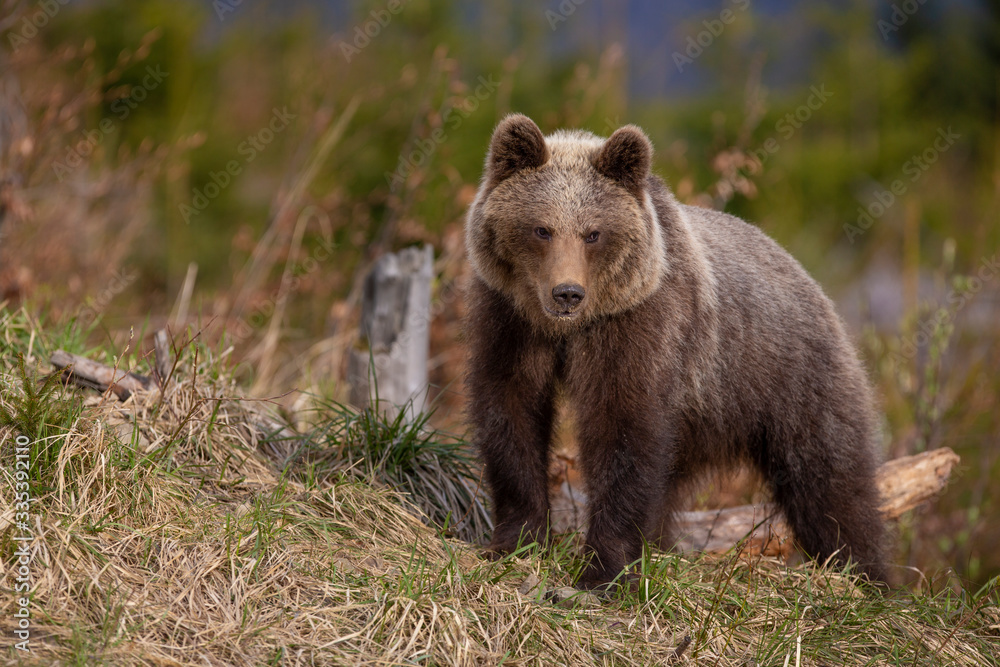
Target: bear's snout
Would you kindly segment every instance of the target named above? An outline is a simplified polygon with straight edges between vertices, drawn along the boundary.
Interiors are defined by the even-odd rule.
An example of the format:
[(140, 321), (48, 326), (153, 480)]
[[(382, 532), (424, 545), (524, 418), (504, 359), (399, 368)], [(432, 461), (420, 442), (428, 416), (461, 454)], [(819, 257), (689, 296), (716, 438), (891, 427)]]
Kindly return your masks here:
[(556, 304), (562, 309), (567, 312), (575, 310), (583, 300), (585, 296), (585, 290), (581, 285), (573, 283), (562, 283), (552, 289), (552, 297)]

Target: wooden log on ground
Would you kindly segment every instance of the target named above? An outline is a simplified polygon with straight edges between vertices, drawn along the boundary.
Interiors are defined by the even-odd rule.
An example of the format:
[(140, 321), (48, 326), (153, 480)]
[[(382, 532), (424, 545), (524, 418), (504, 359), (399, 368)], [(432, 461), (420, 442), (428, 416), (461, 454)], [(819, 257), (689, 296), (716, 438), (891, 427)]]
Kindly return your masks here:
[(429, 341), (431, 280), (433, 273), (433, 248), (428, 245), (421, 248), (407, 248), (398, 253), (385, 255), (377, 261), (366, 279), (363, 294), (359, 341), (349, 353), (347, 370), (351, 403), (360, 408), (367, 407), (376, 390), (371, 381), (376, 382), (379, 401), (397, 407), (412, 406), (411, 417), (423, 409), (426, 398), (428, 380), (427, 365)]
[(63, 372), (64, 380), (86, 388), (92, 388), (102, 392), (106, 391), (110, 388), (122, 401), (127, 400), (133, 392), (148, 390), (153, 384), (150, 378), (108, 366), (81, 356), (68, 353), (61, 349), (52, 353), (51, 364)]
[[(791, 532), (781, 513), (771, 504), (741, 506), (716, 510), (682, 512), (678, 514), (676, 528), (676, 539), (673, 543), (674, 548), (683, 552), (705, 551), (719, 553), (727, 551), (749, 535), (743, 550), (753, 554), (762, 553), (773, 556), (787, 556), (791, 550), (790, 536)], [(668, 547), (667, 540), (661, 540), (661, 546)]]
[(944, 447), (912, 456), (902, 457), (887, 462), (879, 468), (877, 481), (883, 501), (881, 508), (887, 520), (897, 520), (902, 514), (939, 494), (947, 484), (952, 469), (961, 459), (950, 448)]
[[(678, 517), (676, 549), (684, 552), (699, 551), (724, 552), (749, 536), (744, 548), (751, 553), (787, 556), (791, 550), (791, 532), (782, 514), (773, 505), (763, 504), (756, 506), (751, 505), (717, 510), (680, 513)], [(950, 449), (946, 447), (911, 456), (903, 457), (887, 462), (878, 469), (876, 482), (883, 500), (881, 510), (887, 520), (894, 520), (940, 493), (947, 483), (952, 469), (961, 459)]]
[[(125, 401), (135, 392), (155, 390), (157, 384), (169, 379), (172, 368), (172, 359), (168, 350), (166, 330), (159, 330), (156, 335), (156, 365), (153, 378), (112, 368), (108, 365), (60, 350), (55, 351), (50, 360), (53, 365), (62, 371), (65, 381), (81, 387), (104, 392), (110, 389), (120, 400)], [(269, 415), (263, 410), (247, 405), (247, 420), (261, 439), (260, 448), (273, 460), (283, 463), (302, 445), (302, 436), (285, 424)]]

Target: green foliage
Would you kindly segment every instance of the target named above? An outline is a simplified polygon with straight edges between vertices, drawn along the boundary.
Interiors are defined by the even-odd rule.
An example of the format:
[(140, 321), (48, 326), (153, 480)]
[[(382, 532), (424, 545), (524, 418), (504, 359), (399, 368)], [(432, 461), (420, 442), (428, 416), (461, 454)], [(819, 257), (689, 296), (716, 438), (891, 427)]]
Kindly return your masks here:
[[(27, 367), (23, 354), (18, 354), (15, 363), (15, 378), (5, 377), (5, 399), (0, 401), (0, 427), (12, 427), (16, 433), (29, 439), (30, 466), (29, 473), (31, 479), (38, 485), (49, 478), (58, 458), (63, 441), (75, 424), (81, 413), (81, 403), (80, 398), (64, 391), (59, 373), (53, 373), (42, 379)], [(13, 449), (8, 447), (7, 455), (12, 459)]]
[[(791, 664), (813, 662), (820, 664), (950, 664), (949, 655), (962, 650), (953, 643), (960, 632), (981, 637), (976, 649), (989, 656), (997, 633), (991, 626), (1000, 611), (1000, 580), (996, 578), (978, 589), (955, 592), (947, 582), (937, 588), (932, 580), (927, 589), (879, 592), (866, 587), (848, 571), (809, 565), (789, 570), (766, 559), (741, 556), (734, 551), (724, 556), (703, 554), (692, 557), (646, 549), (641, 560), (635, 564), (632, 580), (595, 600), (563, 588), (580, 570), (584, 562), (563, 544), (545, 552), (529, 545), (493, 565), (498, 581), (508, 576), (523, 558), (534, 564), (536, 587), (531, 594), (541, 604), (557, 602), (563, 595), (569, 596), (558, 605), (572, 610), (570, 614), (594, 614), (593, 608), (624, 617), (653, 617), (674, 630), (675, 643), (683, 644), (692, 660), (714, 664)], [(678, 641), (686, 632), (689, 642)]]
[(41, 380), (27, 370), (23, 355), (19, 354), (15, 362), (17, 386), (8, 388), (11, 392), (10, 404), (0, 405), (0, 426), (7, 427), (12, 426), (21, 434), (34, 440), (46, 438), (54, 432), (63, 433), (69, 428), (76, 416), (67, 406), (59, 400), (60, 377), (58, 373), (50, 374)]
[(317, 422), (285, 466), (286, 473), (315, 484), (342, 477), (345, 472), (404, 493), (432, 522), (446, 531), (469, 541), (479, 541), (489, 529), (489, 516), (476, 494), (482, 480), (474, 467), (467, 442), (430, 427), (429, 421), (433, 411), (415, 412), (412, 403), (398, 408), (388, 407), (378, 400), (377, 388), (370, 405), (360, 410), (332, 401), (322, 401), (317, 408)]

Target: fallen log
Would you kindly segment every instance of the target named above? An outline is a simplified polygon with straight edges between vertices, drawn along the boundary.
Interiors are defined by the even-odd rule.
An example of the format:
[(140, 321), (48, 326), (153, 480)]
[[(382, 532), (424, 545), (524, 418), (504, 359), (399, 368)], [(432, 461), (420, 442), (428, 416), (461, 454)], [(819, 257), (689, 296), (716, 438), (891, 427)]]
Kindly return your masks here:
[[(761, 504), (706, 511), (682, 512), (678, 517), (675, 547), (684, 552), (699, 551), (724, 552), (745, 538), (744, 551), (786, 556), (791, 552), (791, 531), (780, 511), (772, 504)], [(876, 482), (883, 500), (881, 510), (886, 520), (894, 520), (940, 493), (946, 485), (952, 469), (961, 460), (949, 447), (934, 450), (892, 460), (881, 466), (877, 472)]]
[(103, 392), (109, 389), (122, 401), (127, 400), (133, 392), (151, 389), (154, 383), (147, 377), (111, 367), (84, 357), (66, 352), (60, 349), (53, 353), (50, 360), (53, 366), (62, 371), (64, 381)]
[[(103, 392), (110, 390), (123, 402), (135, 392), (155, 390), (159, 385), (161, 392), (173, 373), (173, 360), (168, 342), (168, 335), (164, 329), (155, 334), (155, 360), (152, 377), (121, 370), (60, 349), (52, 354), (50, 361), (55, 368), (62, 372), (64, 381), (81, 387)], [(262, 440), (261, 447), (273, 460), (283, 462), (300, 446), (301, 436), (285, 424), (253, 408), (249, 419)]]
[(946, 486), (952, 469), (961, 459), (950, 448), (944, 447), (912, 456), (902, 457), (889, 461), (882, 465), (878, 472), (877, 482), (883, 500), (881, 509), (886, 519), (892, 520), (897, 519), (905, 512), (936, 496)]
[(155, 363), (152, 377), (118, 369), (60, 349), (52, 354), (50, 361), (56, 369), (62, 371), (64, 381), (79, 386), (96, 390), (103, 393), (109, 389), (122, 401), (127, 400), (133, 392), (150, 390), (157, 386), (162, 389), (169, 378), (172, 360), (167, 330), (161, 329), (154, 334)]
[[(742, 549), (747, 553), (786, 557), (793, 553), (792, 531), (778, 508), (769, 502), (714, 510), (680, 512), (676, 518), (675, 529), (671, 535), (664, 535), (654, 540), (663, 548), (674, 548), (682, 552), (704, 551), (722, 553), (742, 542)], [(886, 521), (892, 521), (937, 495), (946, 485), (952, 469), (960, 458), (948, 447), (911, 456), (903, 457), (887, 462), (878, 469), (876, 481), (882, 500), (881, 510)], [(551, 518), (553, 531), (561, 534), (584, 530), (587, 516), (585, 488), (574, 466), (575, 458), (563, 456), (557, 462), (551, 489)]]

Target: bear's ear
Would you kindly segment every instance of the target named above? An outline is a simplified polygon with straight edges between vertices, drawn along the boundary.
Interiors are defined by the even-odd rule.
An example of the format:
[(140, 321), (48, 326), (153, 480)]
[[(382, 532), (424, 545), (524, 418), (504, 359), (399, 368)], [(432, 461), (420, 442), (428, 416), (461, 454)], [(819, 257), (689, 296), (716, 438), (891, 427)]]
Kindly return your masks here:
[(606, 141), (593, 161), (594, 168), (603, 175), (617, 182), (638, 198), (642, 197), (646, 180), (650, 172), (653, 149), (650, 141), (642, 130), (634, 125), (626, 125), (613, 133)]
[(487, 160), (487, 179), (490, 184), (496, 185), (520, 170), (544, 165), (549, 160), (549, 151), (542, 133), (535, 123), (526, 116), (519, 114), (511, 114), (504, 118), (493, 133)]

